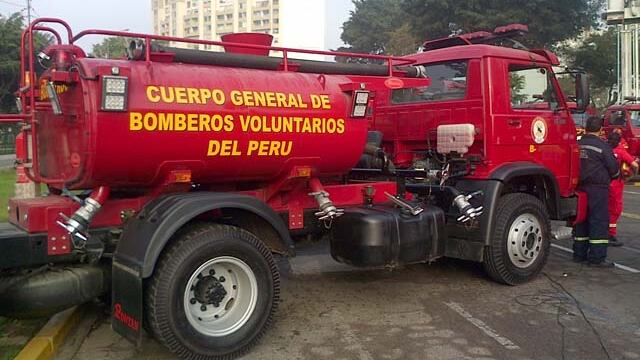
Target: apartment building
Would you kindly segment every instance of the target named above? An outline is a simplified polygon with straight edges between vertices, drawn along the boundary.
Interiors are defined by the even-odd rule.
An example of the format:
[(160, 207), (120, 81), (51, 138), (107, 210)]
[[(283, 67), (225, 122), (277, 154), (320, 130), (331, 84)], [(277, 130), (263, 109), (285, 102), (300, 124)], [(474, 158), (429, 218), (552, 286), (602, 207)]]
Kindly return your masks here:
[[(349, 13), (353, 6), (351, 0), (152, 0), (154, 34), (199, 39), (219, 40), (222, 35), (235, 32), (262, 32), (274, 35), (273, 46), (296, 47), (321, 50), (334, 49), (341, 45), (340, 36), (342, 23), (348, 19)], [(200, 46), (201, 49), (208, 49), (208, 46)]]

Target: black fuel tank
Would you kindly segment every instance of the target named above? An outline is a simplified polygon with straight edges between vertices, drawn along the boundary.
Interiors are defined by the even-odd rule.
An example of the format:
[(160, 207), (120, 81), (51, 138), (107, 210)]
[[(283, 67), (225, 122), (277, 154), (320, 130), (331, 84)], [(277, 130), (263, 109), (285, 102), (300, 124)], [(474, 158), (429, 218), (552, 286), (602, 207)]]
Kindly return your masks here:
[(332, 228), (331, 247), (331, 254), (336, 261), (362, 267), (375, 267), (387, 265), (398, 265), (423, 262), (428, 261), (441, 255), (436, 253), (438, 242), (445, 238), (444, 231), (445, 217), (442, 209), (432, 206), (425, 206), (423, 212), (415, 216), (405, 213), (401, 209), (391, 206), (376, 206), (345, 209), (345, 214), (335, 221)]

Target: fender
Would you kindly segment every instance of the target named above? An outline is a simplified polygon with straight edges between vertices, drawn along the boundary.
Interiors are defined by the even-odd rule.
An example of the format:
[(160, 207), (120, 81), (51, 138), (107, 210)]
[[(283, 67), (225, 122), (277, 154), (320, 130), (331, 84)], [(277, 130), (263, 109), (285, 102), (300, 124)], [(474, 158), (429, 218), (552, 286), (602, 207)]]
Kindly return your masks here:
[[(530, 162), (515, 162), (498, 167), (487, 179), (481, 180), (464, 179), (456, 182), (456, 187), (462, 191), (467, 192), (482, 190), (482, 194), (476, 201), (484, 207), (484, 211), (479, 220), (479, 227), (471, 238), (462, 235), (468, 232), (452, 229), (448, 230), (454, 237), (465, 238), (464, 244), (457, 243), (447, 247), (448, 256), (478, 261), (482, 261), (482, 250), (477, 242), (479, 240), (483, 246), (488, 245), (494, 227), (497, 205), (506, 185), (515, 178), (523, 176), (535, 176), (542, 177), (545, 183), (547, 196), (543, 200), (546, 204), (551, 218), (559, 218), (560, 204), (558, 185), (554, 175), (550, 170), (538, 164)], [(459, 250), (464, 247), (469, 248), (464, 251)]]
[(485, 245), (488, 245), (494, 227), (496, 207), (505, 185), (515, 178), (525, 176), (540, 176), (544, 179), (546, 189), (545, 193), (546, 198), (541, 200), (546, 204), (551, 218), (557, 220), (560, 216), (559, 212), (560, 208), (559, 188), (554, 174), (547, 168), (539, 164), (530, 162), (515, 162), (503, 165), (494, 170), (489, 177), (489, 181), (494, 183), (488, 186), (488, 193), (485, 194), (485, 202), (484, 204), (486, 213), (481, 222), (485, 243)]
[(141, 326), (143, 315), (143, 279), (151, 276), (161, 252), (174, 233), (189, 221), (206, 212), (218, 209), (236, 209), (251, 212), (272, 226), (288, 253), (292, 256), (294, 246), (287, 227), (279, 215), (263, 202), (256, 198), (245, 195), (229, 193), (198, 192), (167, 195), (156, 199), (147, 204), (134, 218), (129, 220), (125, 226), (114, 255), (112, 272), (112, 302), (113, 306), (112, 327), (118, 333), (137, 344), (141, 343)]
[(546, 189), (545, 194), (546, 198), (541, 199), (547, 206), (551, 219), (560, 219), (560, 196), (559, 187), (555, 175), (547, 168), (539, 164), (531, 162), (515, 162), (509, 163), (499, 167), (492, 172), (489, 179), (494, 180), (499, 180), (504, 184), (509, 183), (512, 179), (523, 176), (541, 176), (544, 181)]

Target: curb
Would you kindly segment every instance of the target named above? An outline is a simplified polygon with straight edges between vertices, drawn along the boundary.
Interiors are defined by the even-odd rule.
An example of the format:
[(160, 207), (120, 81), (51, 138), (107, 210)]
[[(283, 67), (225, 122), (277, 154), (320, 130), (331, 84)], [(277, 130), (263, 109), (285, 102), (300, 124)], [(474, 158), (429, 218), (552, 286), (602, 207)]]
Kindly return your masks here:
[(52, 359), (57, 351), (63, 344), (67, 334), (80, 321), (83, 311), (83, 307), (79, 306), (74, 307), (53, 315), (37, 334), (30, 340), (15, 358), (14, 360), (45, 360)]

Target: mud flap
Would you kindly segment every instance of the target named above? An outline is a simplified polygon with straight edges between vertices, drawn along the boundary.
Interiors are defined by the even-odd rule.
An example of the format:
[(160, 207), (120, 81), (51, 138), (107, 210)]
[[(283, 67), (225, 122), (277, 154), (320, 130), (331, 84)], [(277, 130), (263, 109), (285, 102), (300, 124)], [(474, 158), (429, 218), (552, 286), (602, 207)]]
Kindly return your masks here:
[(112, 310), (111, 325), (113, 330), (137, 346), (141, 345), (142, 337), (143, 305), (143, 294), (142, 279), (139, 271), (133, 269), (114, 260), (112, 271)]

